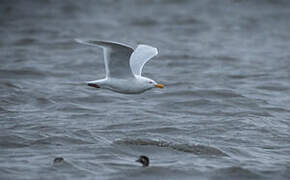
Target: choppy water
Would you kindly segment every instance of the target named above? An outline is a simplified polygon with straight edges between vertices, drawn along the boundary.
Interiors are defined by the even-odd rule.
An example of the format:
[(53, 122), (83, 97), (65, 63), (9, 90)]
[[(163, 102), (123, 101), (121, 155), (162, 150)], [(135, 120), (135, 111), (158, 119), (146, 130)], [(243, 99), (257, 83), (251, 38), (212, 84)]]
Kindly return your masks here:
[[(290, 50), (290, 1), (254, 0), (228, 0), (220, 1), (210, 0), (196, 1), (184, 0), (180, 1), (166, 0), (118, 1), (114, 0), (92, 1), (56, 1), (51, 0), (37, 1), (0, 1), (0, 61), (0, 179), (179, 179), (290, 179)], [(124, 95), (96, 89), (86, 86), (83, 82), (103, 77), (104, 71), (102, 50), (79, 45), (73, 42), (73, 38), (84, 38), (107, 39), (135, 45), (139, 43), (153, 45), (159, 49), (160, 54), (144, 67), (144, 75), (166, 85), (166, 89), (149, 91), (139, 95)], [(150, 157), (151, 167), (143, 168), (134, 161), (142, 154)], [(63, 157), (66, 162), (53, 165), (54, 157)]]

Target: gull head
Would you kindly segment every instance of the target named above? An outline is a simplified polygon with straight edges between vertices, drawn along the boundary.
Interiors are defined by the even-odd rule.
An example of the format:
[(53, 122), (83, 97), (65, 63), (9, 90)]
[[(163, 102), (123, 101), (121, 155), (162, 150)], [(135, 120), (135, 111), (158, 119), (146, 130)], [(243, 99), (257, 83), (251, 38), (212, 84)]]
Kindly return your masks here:
[(146, 77), (138, 76), (137, 75), (137, 79), (140, 83), (141, 81), (142, 86), (144, 86), (144, 89), (161, 88), (165, 87), (164, 86), (163, 84), (158, 83), (151, 79)]

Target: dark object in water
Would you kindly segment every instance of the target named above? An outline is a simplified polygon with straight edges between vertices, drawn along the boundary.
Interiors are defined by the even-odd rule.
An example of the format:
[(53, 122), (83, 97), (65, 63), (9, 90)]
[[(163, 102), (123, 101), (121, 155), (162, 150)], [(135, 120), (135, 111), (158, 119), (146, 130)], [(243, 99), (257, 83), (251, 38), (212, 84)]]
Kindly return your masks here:
[(143, 155), (139, 157), (140, 158), (136, 160), (136, 162), (140, 162), (143, 166), (144, 167), (148, 167), (149, 165), (149, 158), (146, 156)]
[(64, 158), (62, 157), (56, 157), (53, 162), (55, 164), (63, 163), (64, 162)]

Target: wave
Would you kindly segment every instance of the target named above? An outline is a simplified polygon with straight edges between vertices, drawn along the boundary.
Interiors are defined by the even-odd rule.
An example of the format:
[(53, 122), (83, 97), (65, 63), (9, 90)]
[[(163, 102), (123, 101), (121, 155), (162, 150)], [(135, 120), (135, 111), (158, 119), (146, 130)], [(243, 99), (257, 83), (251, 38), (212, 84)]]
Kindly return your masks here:
[(27, 69), (9, 69), (11, 70), (4, 69), (0, 69), (0, 75), (1, 79), (20, 79), (18, 78), (22, 79), (29, 78), (27, 79), (34, 78), (40, 78), (46, 76), (46, 74), (45, 73), (35, 69), (31, 68)]
[(256, 173), (252, 172), (252, 171), (245, 168), (234, 166), (226, 168), (221, 168), (217, 170), (213, 173), (213, 176), (216, 180), (216, 178), (221, 179), (219, 178), (224, 179), (257, 179), (262, 178), (262, 176)]
[[(163, 93), (165, 94), (161, 97), (168, 97), (166, 96), (173, 97), (171, 96), (184, 97), (192, 96), (195, 97), (204, 97), (211, 98), (209, 97), (225, 98), (229, 98), (244, 97), (244, 96), (231, 90), (223, 89), (207, 90), (209, 89), (202, 89), (198, 90), (184, 90), (173, 92)], [(157, 96), (156, 96), (157, 98), (159, 97)]]
[(272, 84), (274, 85), (265, 85), (257, 86), (256, 88), (258, 89), (270, 91), (286, 91), (290, 89), (288, 87), (284, 87), (281, 85), (275, 84), (277, 85)]
[(177, 144), (164, 141), (159, 141), (147, 139), (122, 139), (124, 140), (118, 140), (113, 142), (116, 144), (123, 145), (127, 145), (146, 146), (154, 146), (158, 147), (167, 148), (178, 151), (187, 153), (191, 153), (197, 155), (219, 156), (230, 156), (225, 153), (217, 148), (209, 146), (202, 145), (182, 144)]
[(31, 143), (31, 145), (56, 145), (73, 144), (92, 144), (91, 142), (76, 138), (74, 138), (66, 136), (52, 136), (48, 137), (36, 140)]
[(29, 142), (28, 140), (17, 135), (2, 135), (4, 136), (0, 136), (0, 147), (3, 148), (20, 148), (24, 147), (29, 146)]
[(34, 38), (23, 38), (19, 40), (17, 40), (17, 41), (13, 43), (13, 45), (18, 46), (24, 46), (36, 44), (35, 43), (37, 40)]

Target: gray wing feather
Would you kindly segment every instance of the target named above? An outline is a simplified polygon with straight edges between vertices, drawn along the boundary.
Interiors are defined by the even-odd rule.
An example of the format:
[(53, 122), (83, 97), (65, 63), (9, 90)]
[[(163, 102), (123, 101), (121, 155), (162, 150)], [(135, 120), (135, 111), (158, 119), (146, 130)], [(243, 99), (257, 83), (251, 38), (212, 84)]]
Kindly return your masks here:
[(130, 60), (130, 64), (132, 72), (137, 75), (141, 76), (142, 70), (146, 62), (147, 62), (152, 58), (158, 54), (158, 52), (157, 48), (150, 46), (140, 44), (142, 45), (138, 45), (134, 52), (132, 54)]
[(91, 46), (95, 46), (102, 47), (104, 50), (104, 59), (105, 63), (106, 77), (112, 77), (121, 78), (130, 76), (134, 76), (131, 70), (129, 61), (130, 57), (134, 50), (130, 47), (126, 45), (114, 42), (105, 41), (91, 40), (85, 40), (75, 39), (76, 42), (87, 45)]

